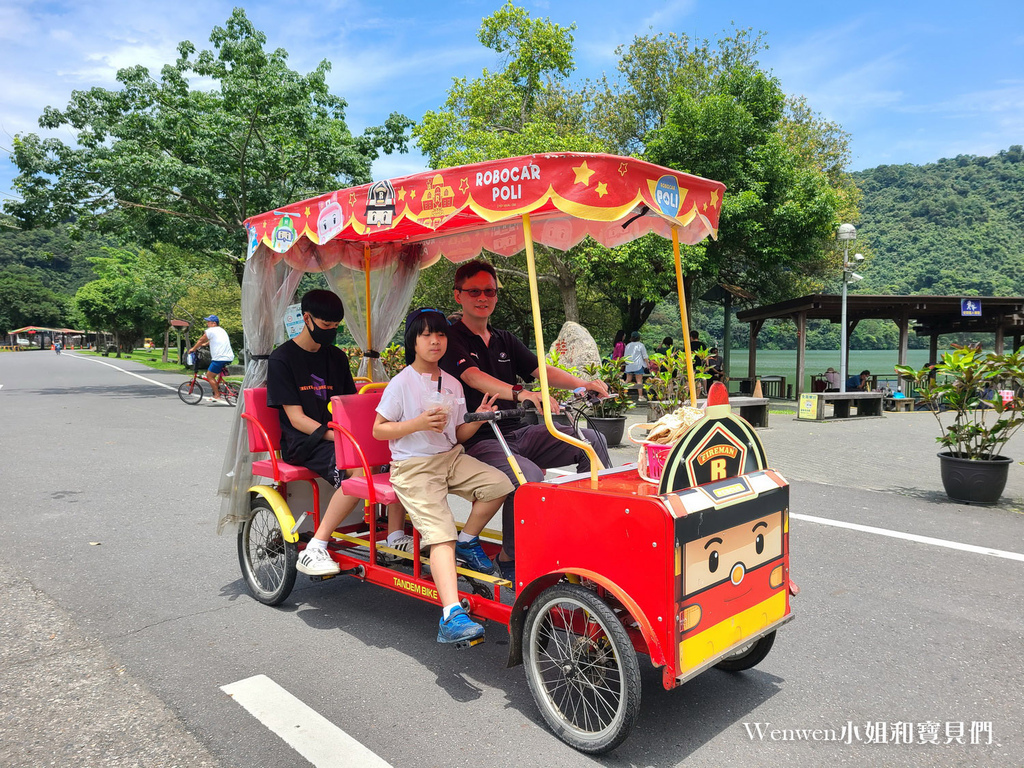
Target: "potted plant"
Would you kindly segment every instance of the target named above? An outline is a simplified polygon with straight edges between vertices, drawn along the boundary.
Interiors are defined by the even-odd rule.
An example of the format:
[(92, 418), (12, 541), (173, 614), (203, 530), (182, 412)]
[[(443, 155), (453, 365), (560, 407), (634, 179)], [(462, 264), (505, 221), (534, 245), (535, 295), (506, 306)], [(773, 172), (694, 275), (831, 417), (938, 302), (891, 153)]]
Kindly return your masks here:
[[(689, 396), (685, 350), (681, 349), (670, 349), (664, 353), (651, 355), (652, 372), (648, 380), (648, 387), (651, 393), (650, 420), (655, 421), (670, 412), (677, 410)], [(696, 380), (705, 380), (711, 378), (705, 366), (695, 366), (694, 375)], [(709, 352), (704, 347), (693, 351), (695, 359), (707, 360)]]
[[(943, 354), (940, 362), (932, 368), (917, 370), (907, 366), (895, 366), (896, 373), (918, 385), (918, 393), (938, 420), (941, 433), (936, 439), (946, 450), (939, 453), (942, 481), (947, 494), (953, 500), (977, 504), (993, 504), (997, 502), (1005, 486), (1011, 459), (1001, 455), (1008, 441), (1024, 424), (1024, 400), (1019, 389), (1024, 381), (1024, 350), (1006, 354), (983, 354), (976, 348), (960, 348)], [(1010, 393), (1005, 401), (1000, 391)]]
[(603, 381), (608, 389), (610, 397), (589, 406), (586, 415), (588, 426), (605, 436), (609, 447), (620, 445), (625, 429), (626, 411), (633, 407), (634, 403), (630, 397), (624, 383), (625, 359), (605, 360), (599, 364), (589, 364), (584, 367), (584, 375), (590, 379)]

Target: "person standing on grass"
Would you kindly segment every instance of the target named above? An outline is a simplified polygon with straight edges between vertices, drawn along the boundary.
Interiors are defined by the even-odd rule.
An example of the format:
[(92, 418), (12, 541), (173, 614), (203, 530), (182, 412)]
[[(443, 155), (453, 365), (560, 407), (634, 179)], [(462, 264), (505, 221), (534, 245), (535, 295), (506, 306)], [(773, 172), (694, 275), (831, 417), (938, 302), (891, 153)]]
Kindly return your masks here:
[(195, 353), (201, 346), (210, 346), (211, 362), (205, 377), (212, 390), (212, 399), (215, 403), (220, 397), (220, 389), (216, 378), (234, 359), (234, 353), (227, 333), (219, 324), (219, 318), (216, 314), (203, 318), (207, 325), (205, 332), (190, 349), (189, 353)]

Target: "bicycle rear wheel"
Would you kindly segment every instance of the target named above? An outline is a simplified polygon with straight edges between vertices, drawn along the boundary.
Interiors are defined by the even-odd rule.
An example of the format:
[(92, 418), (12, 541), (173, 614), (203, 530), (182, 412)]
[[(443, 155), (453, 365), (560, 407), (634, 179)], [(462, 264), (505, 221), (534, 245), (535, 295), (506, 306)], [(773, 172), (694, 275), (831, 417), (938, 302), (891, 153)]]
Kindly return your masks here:
[(180, 399), (186, 404), (195, 405), (202, 401), (204, 393), (203, 388), (197, 379), (193, 379), (184, 382), (178, 387), (177, 392)]
[(236, 385), (226, 381), (222, 381), (220, 384), (222, 394), (228, 405), (235, 406), (238, 398), (238, 389)]

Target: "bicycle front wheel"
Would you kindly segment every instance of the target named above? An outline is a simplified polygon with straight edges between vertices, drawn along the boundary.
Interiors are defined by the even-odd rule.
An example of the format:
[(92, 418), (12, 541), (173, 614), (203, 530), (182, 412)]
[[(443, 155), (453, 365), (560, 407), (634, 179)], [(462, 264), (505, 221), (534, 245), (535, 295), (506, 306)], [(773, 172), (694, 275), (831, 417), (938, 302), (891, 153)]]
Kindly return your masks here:
[(198, 404), (202, 401), (204, 393), (202, 386), (196, 378), (182, 383), (178, 388), (177, 391), (179, 397), (184, 403), (192, 405)]

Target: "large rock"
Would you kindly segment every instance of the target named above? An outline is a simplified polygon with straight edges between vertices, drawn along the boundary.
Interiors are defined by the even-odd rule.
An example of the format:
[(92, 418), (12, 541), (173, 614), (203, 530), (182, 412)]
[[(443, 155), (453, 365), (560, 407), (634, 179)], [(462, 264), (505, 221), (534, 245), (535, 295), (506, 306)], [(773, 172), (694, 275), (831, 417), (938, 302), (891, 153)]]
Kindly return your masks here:
[(586, 378), (583, 368), (590, 363), (600, 364), (601, 360), (599, 349), (597, 344), (587, 329), (575, 322), (567, 321), (562, 327), (556, 340), (552, 343), (549, 352), (558, 351), (560, 365), (567, 368), (575, 369), (576, 375)]

